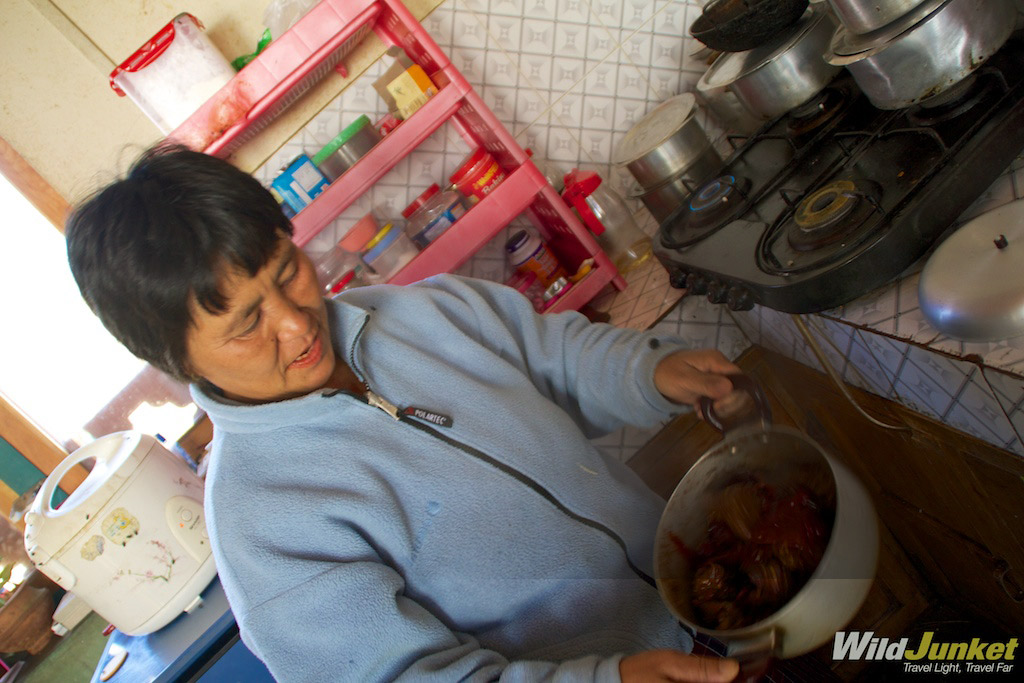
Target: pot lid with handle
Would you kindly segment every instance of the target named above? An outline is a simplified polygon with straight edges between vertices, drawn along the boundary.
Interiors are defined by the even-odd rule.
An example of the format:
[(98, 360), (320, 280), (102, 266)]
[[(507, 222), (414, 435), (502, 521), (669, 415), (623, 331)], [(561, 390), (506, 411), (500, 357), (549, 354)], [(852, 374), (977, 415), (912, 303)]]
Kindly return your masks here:
[(1017, 200), (981, 215), (966, 223), (941, 243), (926, 263), (919, 282), (919, 301), (924, 317), (938, 330), (952, 337), (967, 341), (997, 341), (1024, 334), (1024, 270), (1020, 265), (1024, 259), (1024, 200)]
[(656, 149), (665, 142), (695, 116), (698, 110), (695, 96), (688, 91), (669, 98), (658, 105), (632, 126), (615, 148), (612, 161), (616, 166), (623, 166), (637, 160)]

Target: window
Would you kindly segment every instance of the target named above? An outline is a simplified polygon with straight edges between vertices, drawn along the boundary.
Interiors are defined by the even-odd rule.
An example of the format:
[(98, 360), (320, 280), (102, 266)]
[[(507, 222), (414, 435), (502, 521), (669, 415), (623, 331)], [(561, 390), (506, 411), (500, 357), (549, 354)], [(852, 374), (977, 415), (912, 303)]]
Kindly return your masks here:
[(191, 425), (196, 413), (185, 388), (133, 356), (111, 336), (84, 303), (68, 267), (64, 238), (4, 177), (0, 175), (0, 201), (6, 213), (0, 233), (0, 381), (0, 391), (69, 451), (108, 432), (132, 428), (173, 441)]

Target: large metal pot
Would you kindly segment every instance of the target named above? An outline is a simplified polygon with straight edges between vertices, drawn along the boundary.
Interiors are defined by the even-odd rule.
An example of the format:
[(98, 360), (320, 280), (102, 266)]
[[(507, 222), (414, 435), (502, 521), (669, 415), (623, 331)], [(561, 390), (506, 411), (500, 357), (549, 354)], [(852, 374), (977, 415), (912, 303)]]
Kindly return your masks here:
[[(683, 477), (667, 503), (656, 533), (654, 564), (656, 584), (667, 607), (680, 621), (727, 644), (728, 654), (746, 663), (798, 656), (824, 644), (856, 614), (870, 589), (876, 568), (879, 542), (877, 520), (871, 500), (863, 485), (849, 470), (802, 433), (790, 428), (771, 424), (767, 401), (748, 377), (733, 377), (735, 387), (751, 394), (760, 410), (760, 419), (723, 427), (706, 400), (702, 407), (710, 422), (725, 430), (724, 440), (708, 450)], [(694, 549), (708, 533), (708, 512), (718, 493), (738, 478), (752, 475), (774, 486), (802, 484), (816, 491), (829, 486), (837, 501), (831, 535), (819, 565), (802, 588), (783, 607), (766, 618), (742, 628), (726, 630), (709, 629), (698, 622), (690, 597), (694, 563), (679, 548), (679, 541)]]
[(753, 115), (764, 120), (769, 120), (806, 102), (823, 89), (837, 76), (842, 68), (826, 63), (822, 58), (834, 30), (832, 19), (820, 6), (809, 8), (794, 27), (777, 40), (749, 51), (736, 53), (724, 53), (715, 60), (696, 85), (699, 92), (711, 94), (724, 87), (728, 88)]
[(841, 27), (837, 29), (828, 49), (827, 60), (831, 65), (847, 68), (871, 103), (881, 109), (902, 109), (945, 91), (972, 73), (1004, 44), (1013, 30), (1016, 19), (1014, 6), (1010, 0), (926, 0), (905, 16), (883, 29), (866, 36), (856, 35)]
[(714, 148), (710, 147), (685, 169), (652, 187), (633, 186), (628, 193), (629, 198), (639, 199), (659, 223), (665, 220), (683, 204), (693, 191), (720, 171), (723, 162)]
[(850, 32), (856, 34), (865, 34), (886, 26), (908, 13), (925, 0), (827, 0), (841, 24)]
[(656, 187), (668, 179), (684, 174), (694, 164), (720, 166), (722, 162), (698, 120), (698, 109), (695, 96), (691, 93), (683, 93), (665, 100), (632, 126), (615, 148), (612, 160), (617, 167), (624, 168), (645, 188)]

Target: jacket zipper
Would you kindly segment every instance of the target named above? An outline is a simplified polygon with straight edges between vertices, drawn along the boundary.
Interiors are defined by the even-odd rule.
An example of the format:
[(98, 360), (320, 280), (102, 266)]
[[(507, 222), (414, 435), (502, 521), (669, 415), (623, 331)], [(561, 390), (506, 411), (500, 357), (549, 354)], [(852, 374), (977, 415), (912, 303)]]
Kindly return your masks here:
[(366, 390), (366, 396), (356, 396), (368, 404), (381, 410), (397, 421), (411, 426), (451, 446), (513, 478), (529, 488), (553, 505), (561, 513), (575, 521), (603, 533), (616, 543), (621, 549), (628, 566), (636, 575), (652, 587), (657, 588), (655, 580), (633, 563), (629, 556), (626, 544), (621, 537), (606, 525), (573, 512), (541, 484), (527, 475), (481, 451), (440, 432), (428, 425), (402, 414), (399, 408), (372, 390), (365, 378), (359, 371), (355, 363), (355, 351), (356, 345), (369, 320), (368, 314), (353, 339), (349, 356), (349, 364), (352, 371), (363, 384)]

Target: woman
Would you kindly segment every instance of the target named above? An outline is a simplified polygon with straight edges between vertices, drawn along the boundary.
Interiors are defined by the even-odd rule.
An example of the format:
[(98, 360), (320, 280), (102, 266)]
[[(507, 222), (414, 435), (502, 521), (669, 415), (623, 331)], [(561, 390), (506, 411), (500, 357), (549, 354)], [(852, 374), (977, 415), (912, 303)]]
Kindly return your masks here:
[(290, 240), (291, 227), (270, 195), (249, 175), (206, 155), (169, 147), (144, 154), (128, 174), (77, 208), (67, 225), (69, 260), (84, 297), (110, 330), (137, 355), (192, 385), (193, 397), (215, 425), (206, 492), (207, 521), (220, 576), (245, 642), (280, 680), (732, 680), (736, 662), (687, 656), (693, 642), (665, 609), (650, 577), (653, 535), (664, 503), (622, 464), (601, 454), (587, 439), (628, 424), (651, 426), (705, 395), (720, 399), (732, 390), (724, 375), (738, 369), (715, 351), (684, 351), (676, 340), (590, 323), (578, 313), (538, 316), (524, 297), (501, 285), (446, 275), (403, 288), (382, 286), (356, 289), (331, 303), (322, 299), (311, 262)]

